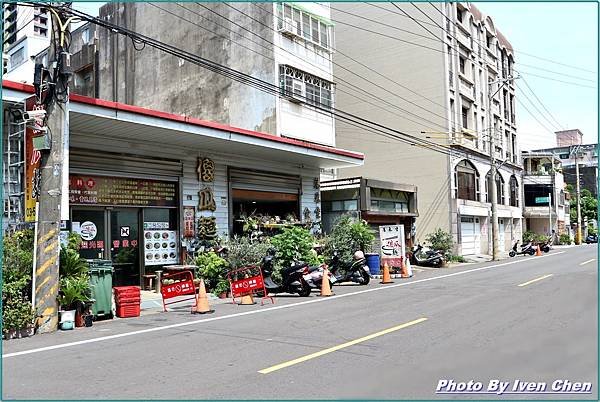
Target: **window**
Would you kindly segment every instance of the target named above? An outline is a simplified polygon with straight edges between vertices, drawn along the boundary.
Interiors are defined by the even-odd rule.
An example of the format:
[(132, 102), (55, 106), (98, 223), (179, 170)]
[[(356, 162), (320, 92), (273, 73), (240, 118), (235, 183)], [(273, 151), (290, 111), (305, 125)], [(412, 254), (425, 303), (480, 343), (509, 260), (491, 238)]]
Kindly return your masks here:
[(515, 176), (513, 175), (512, 175), (509, 182), (510, 190), (510, 194), (509, 205), (514, 207), (518, 207), (519, 205), (519, 199), (518, 182)]
[(531, 206), (548, 206), (547, 198), (550, 194), (551, 200), (551, 205), (554, 205), (554, 197), (552, 193), (552, 185), (548, 184), (524, 184), (524, 201), (526, 207)]
[[(502, 176), (497, 172), (495, 181), (497, 196), (497, 204), (505, 205), (504, 183)], [(486, 176), (486, 202), (491, 202), (491, 171)]]
[(358, 200), (337, 200), (335, 201), (322, 201), (322, 205), (324, 212), (333, 212), (350, 211), (354, 211), (358, 210)]
[(486, 33), (486, 44), (487, 48), (491, 50), (492, 49), (493, 41), (493, 36), (490, 34)]
[(464, 19), (465, 10), (458, 8), (457, 9), (457, 17), (458, 21), (462, 23)]
[(565, 194), (564, 190), (560, 190), (559, 199), (559, 205), (563, 206), (564, 204), (565, 206)]
[(409, 212), (409, 193), (390, 189), (372, 188), (370, 189), (371, 197), (371, 201), (370, 210), (373, 211), (400, 213), (405, 213)]
[(331, 49), (332, 44), (331, 35), (332, 37), (331, 25), (317, 17), (299, 9), (295, 8), (289, 4), (283, 4), (279, 3), (278, 8), (277, 23), (278, 29), (285, 29), (286, 32), (292, 31), (294, 34), (326, 49)]
[(459, 57), (459, 70), (461, 74), (465, 74), (466, 69), (465, 71), (466, 60), (462, 57), (463, 56)]
[(474, 165), (465, 159), (457, 164), (455, 171), (456, 193), (455, 192), (456, 198), (477, 201), (479, 200), (479, 175)]
[(468, 122), (469, 118), (469, 108), (462, 107), (462, 126), (463, 128), (468, 129), (469, 127)]
[(284, 95), (297, 97), (299, 100), (322, 107), (332, 107), (332, 94), (333, 84), (330, 82), (287, 65), (280, 65), (280, 86)]
[(82, 32), (81, 36), (82, 40), (83, 43), (85, 44), (89, 43), (89, 28), (85, 28)]
[(24, 47), (22, 47), (17, 50), (10, 56), (10, 60), (11, 68), (14, 68), (20, 64), (25, 60), (25, 54)]

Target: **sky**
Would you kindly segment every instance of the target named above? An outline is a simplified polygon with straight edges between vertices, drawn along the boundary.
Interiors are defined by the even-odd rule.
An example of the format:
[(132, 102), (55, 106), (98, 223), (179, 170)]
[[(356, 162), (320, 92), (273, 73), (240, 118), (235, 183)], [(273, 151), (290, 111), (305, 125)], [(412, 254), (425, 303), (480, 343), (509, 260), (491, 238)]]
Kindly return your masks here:
[[(598, 4), (578, 2), (495, 2), (476, 2), (477, 7), (484, 13), (491, 16), (496, 26), (510, 42), (515, 52), (516, 69), (523, 77), (517, 80), (517, 130), (522, 150), (556, 146), (554, 130), (578, 128), (584, 133), (584, 143), (598, 143), (598, 107), (597, 76), (598, 54)], [(73, 7), (89, 14), (98, 15), (98, 9), (105, 2), (74, 2)], [(567, 81), (576, 85), (558, 81)]]
[[(597, 65), (598, 61), (598, 4), (570, 2), (559, 3), (505, 2), (475, 3), (483, 13), (491, 16), (497, 29), (501, 31), (511, 44), (515, 51), (516, 68), (524, 78), (517, 80), (517, 110), (516, 114), (517, 128), (522, 150), (535, 149), (556, 145), (553, 133), (558, 127), (564, 129), (579, 128), (584, 134), (584, 143), (598, 143)], [(549, 77), (558, 80), (571, 82), (596, 88), (586, 88), (542, 78), (533, 75)], [(550, 117), (527, 87), (527, 83), (551, 115)], [(535, 58), (530, 55), (577, 67), (578, 69)], [(523, 104), (541, 122), (537, 122), (519, 102)], [(523, 93), (536, 104), (539, 111), (524, 97)], [(541, 70), (550, 70), (556, 73)]]

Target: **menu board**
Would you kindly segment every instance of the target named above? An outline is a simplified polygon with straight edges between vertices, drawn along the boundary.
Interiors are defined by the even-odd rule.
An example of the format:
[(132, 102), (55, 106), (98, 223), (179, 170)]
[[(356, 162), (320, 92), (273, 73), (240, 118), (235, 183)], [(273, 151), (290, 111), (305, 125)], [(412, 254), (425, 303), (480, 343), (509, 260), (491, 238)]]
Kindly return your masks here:
[(70, 175), (69, 188), (69, 203), (80, 205), (112, 205), (135, 206), (177, 206), (177, 183), (145, 179), (141, 179), (103, 176)]
[(179, 261), (178, 257), (177, 236), (177, 231), (161, 230), (144, 230), (144, 251), (145, 265), (154, 265), (177, 264)]

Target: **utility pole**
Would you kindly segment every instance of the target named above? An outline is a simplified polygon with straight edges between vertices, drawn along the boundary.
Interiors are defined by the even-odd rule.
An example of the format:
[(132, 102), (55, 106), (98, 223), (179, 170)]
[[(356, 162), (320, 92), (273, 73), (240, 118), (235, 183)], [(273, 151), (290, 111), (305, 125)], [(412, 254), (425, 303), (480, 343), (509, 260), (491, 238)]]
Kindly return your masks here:
[(580, 197), (580, 184), (579, 161), (579, 156), (578, 149), (576, 149), (575, 154), (575, 163), (576, 185), (576, 194), (577, 216), (577, 230), (575, 239), (575, 243), (578, 245), (581, 244), (582, 230), (581, 208)]
[[(488, 84), (488, 121), (490, 129), (490, 136), (489, 140), (490, 150), (489, 154), (490, 168), (491, 184), (489, 189), (490, 193), (492, 230), (492, 260), (495, 261), (499, 259), (499, 226), (497, 210), (497, 193), (496, 182), (497, 170), (495, 156), (495, 141), (496, 129), (493, 123), (493, 111), (492, 113), (493, 98), (507, 82), (512, 81), (514, 78), (510, 76), (508, 78), (490, 82)], [(500, 83), (498, 89), (492, 94), (493, 84)]]
[(64, 167), (68, 167), (68, 119), (69, 101), (68, 84), (70, 76), (70, 56), (68, 52), (69, 28), (70, 19), (65, 19), (60, 11), (49, 7), (52, 23), (51, 41), (48, 54), (48, 65), (49, 75), (46, 96), (51, 97), (46, 104), (46, 126), (51, 138), (49, 152), (43, 152), (40, 166), (41, 176), (39, 191), (39, 205), (37, 247), (35, 302), (38, 319), (38, 332), (42, 333), (56, 331), (58, 323), (58, 310), (57, 299), (59, 287), (59, 279), (60, 227), (61, 219), (68, 211), (61, 211), (61, 203), (65, 210), (64, 197), (68, 196), (65, 192), (65, 184), (69, 178), (64, 176)]

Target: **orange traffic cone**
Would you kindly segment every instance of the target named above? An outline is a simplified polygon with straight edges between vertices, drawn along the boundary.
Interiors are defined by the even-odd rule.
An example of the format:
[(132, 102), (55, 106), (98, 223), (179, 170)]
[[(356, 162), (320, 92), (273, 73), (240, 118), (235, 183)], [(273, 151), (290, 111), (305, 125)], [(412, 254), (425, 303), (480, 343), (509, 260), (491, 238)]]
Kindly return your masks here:
[(385, 264), (384, 262), (383, 273), (383, 278), (381, 282), (379, 283), (386, 284), (393, 283), (393, 281), (391, 279), (389, 267), (386, 262)]
[(542, 254), (541, 249), (541, 245), (538, 243), (535, 254), (537, 256), (541, 256)]
[(401, 265), (401, 277), (404, 278), (408, 278), (409, 276), (405, 261), (402, 258)]
[(413, 277), (413, 273), (412, 268), (410, 263), (410, 259), (406, 259), (406, 270), (409, 278)]
[(215, 311), (210, 309), (204, 281), (201, 279), (200, 283), (199, 292), (196, 300), (196, 304), (195, 308), (192, 308), (192, 313), (204, 314), (207, 313), (212, 313)]
[(252, 296), (252, 294), (248, 294), (243, 296), (242, 295), (240, 302), (237, 304), (242, 305), (251, 305), (256, 304)]
[(320, 296), (326, 297), (331, 296), (333, 294), (331, 290), (329, 278), (329, 272), (326, 265), (325, 265), (324, 269), (321, 288), (321, 292)]

